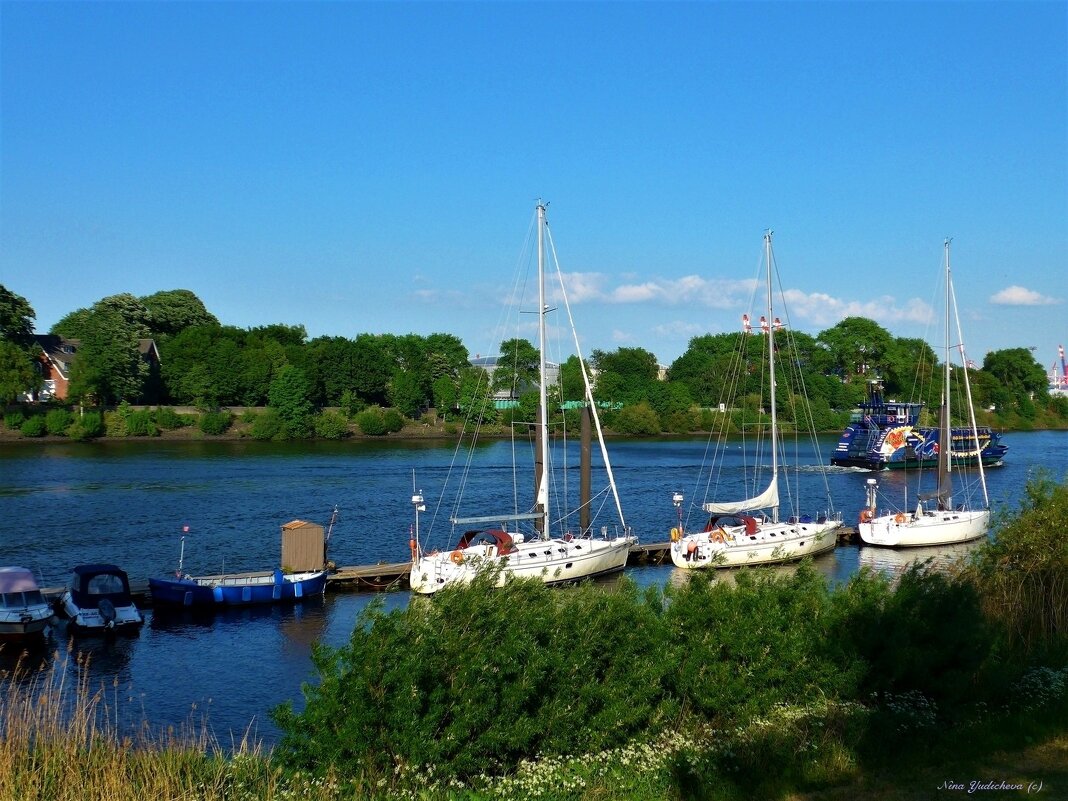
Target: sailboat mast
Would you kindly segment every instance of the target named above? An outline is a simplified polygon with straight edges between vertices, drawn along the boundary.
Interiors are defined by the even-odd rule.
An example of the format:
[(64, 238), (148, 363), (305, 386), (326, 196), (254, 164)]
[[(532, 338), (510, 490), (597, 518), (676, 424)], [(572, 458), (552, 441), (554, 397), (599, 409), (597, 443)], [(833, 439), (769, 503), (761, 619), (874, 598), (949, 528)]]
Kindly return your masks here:
[[(772, 273), (772, 249), (771, 245), (772, 231), (768, 230), (765, 234), (765, 255), (767, 263), (767, 293), (768, 349), (771, 415), (772, 475), (777, 477), (778, 467), (778, 447), (776, 397), (775, 362), (773, 302)], [(772, 522), (779, 522), (779, 507), (776, 500), (776, 505), (772, 507)]]
[(941, 508), (952, 508), (952, 482), (950, 476), (952, 469), (951, 446), (952, 446), (950, 392), (951, 387), (950, 328), (951, 296), (952, 292), (950, 258), (950, 238), (946, 238), (945, 245), (946, 296), (944, 344), (944, 380), (940, 427), (940, 436), (938, 466), (939, 481), (938, 488), (938, 496)]
[(536, 503), (536, 511), (540, 512), (542, 523), (540, 533), (541, 539), (548, 539), (550, 535), (549, 516), (549, 492), (548, 425), (546, 375), (546, 319), (547, 309), (545, 293), (545, 254), (544, 237), (546, 222), (546, 206), (539, 200), (537, 206), (538, 227), (537, 236), (538, 262), (539, 308), (539, 414), (537, 419), (540, 463)]

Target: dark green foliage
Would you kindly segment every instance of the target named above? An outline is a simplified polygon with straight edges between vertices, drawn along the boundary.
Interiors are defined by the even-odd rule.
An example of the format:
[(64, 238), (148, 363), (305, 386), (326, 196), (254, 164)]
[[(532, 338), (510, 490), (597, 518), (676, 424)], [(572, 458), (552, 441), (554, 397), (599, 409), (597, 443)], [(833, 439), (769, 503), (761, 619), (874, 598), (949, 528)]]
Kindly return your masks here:
[(371, 407), (361, 412), (356, 415), (355, 420), (358, 427), (363, 434), (373, 436), (380, 436), (388, 433), (389, 429), (387, 425), (383, 411), (380, 407)]
[(21, 436), (33, 438), (44, 436), (47, 432), (47, 426), (44, 416), (38, 414), (30, 417), (25, 420), (20, 427)]
[(311, 389), (302, 370), (287, 364), (281, 367), (270, 386), (269, 399), (269, 406), (276, 411), (281, 423), (283, 432), (287, 438), (299, 438), (307, 436), (312, 428), (312, 418), (314, 407), (311, 401)]
[(366, 404), (361, 401), (357, 395), (350, 390), (345, 390), (342, 394), (340, 400), (340, 407), (342, 412), (347, 418), (351, 419), (360, 411), (366, 407)]
[(105, 434), (105, 428), (103, 418), (100, 412), (85, 412), (78, 416), (73, 423), (67, 430), (67, 435), (71, 440), (83, 441), (96, 438)]
[(314, 429), (316, 436), (326, 439), (340, 439), (349, 435), (348, 422), (344, 416), (336, 412), (327, 411), (320, 414), (314, 418)]
[(215, 411), (202, 413), (199, 420), (198, 427), (204, 434), (213, 435), (220, 435), (226, 432), (232, 423), (233, 418), (230, 412), (226, 411)]
[(1041, 473), (1029, 480), (1018, 515), (1000, 525), (992, 542), (974, 555), (963, 577), (977, 589), (986, 615), (998, 623), (1011, 645), (1028, 649), (1052, 649), (1068, 647), (1068, 494), (1068, 483), (1055, 484), (1047, 474)]
[(205, 325), (219, 326), (218, 320), (206, 308), (203, 303), (191, 290), (176, 289), (158, 292), (140, 299), (148, 314), (148, 324), (153, 336), (172, 336), (192, 326)]
[(251, 437), (258, 440), (280, 440), (285, 439), (285, 435), (282, 421), (276, 410), (268, 408), (259, 413), (255, 413), (249, 431)]
[(53, 435), (64, 435), (74, 420), (72, 413), (67, 408), (56, 408), (48, 411), (45, 416), (46, 428), (48, 434)]
[(21, 347), (29, 345), (33, 335), (34, 327), (35, 313), (32, 307), (26, 299), (12, 292), (0, 284), (0, 341), (13, 343)]
[(398, 370), (392, 377), (389, 387), (388, 396), (391, 405), (405, 415), (411, 418), (416, 417), (421, 407), (427, 400), (426, 393), (420, 385), (418, 376), (406, 370)]
[(390, 408), (383, 411), (383, 421), (385, 428), (388, 433), (394, 433), (402, 430), (404, 426), (404, 416), (396, 409)]
[(19, 429), (27, 417), (21, 409), (11, 412), (7, 412), (4, 416), (4, 423), (5, 427), (12, 430)]
[(647, 403), (643, 402), (634, 405), (626, 406), (612, 417), (611, 427), (616, 433), (634, 436), (647, 436), (659, 434), (661, 430), (661, 425), (659, 417)]
[(160, 430), (154, 419), (153, 412), (146, 410), (130, 412), (126, 417), (126, 436), (147, 436), (152, 437), (159, 436)]
[[(377, 603), (361, 615), (348, 646), (339, 649), (317, 648), (314, 659), (322, 681), (304, 689), (308, 705), (299, 716), (287, 705), (274, 713), (285, 736), (277, 755), (288, 765), (317, 769), (329, 763), (350, 774), (367, 765), (386, 773), (397, 763), (434, 765), (447, 774), (465, 777), (506, 770), (533, 754), (574, 753), (619, 745), (641, 732), (658, 729), (679, 710), (663, 693), (665, 632), (657, 622), (661, 605), (644, 601), (632, 584), (615, 594), (589, 587), (560, 594), (537, 582), (513, 582), (493, 593), (486, 577), (469, 588), (442, 591), (431, 603), (412, 603), (408, 609), (385, 614)], [(521, 619), (508, 610), (522, 610)]]
[(173, 408), (169, 407), (159, 407), (155, 410), (154, 417), (155, 422), (160, 429), (165, 430), (174, 430), (182, 427), (188, 425), (189, 421), (184, 417), (175, 412)]
[(4, 339), (0, 339), (0, 404), (9, 404), (15, 402), (25, 393), (39, 390), (43, 384), (42, 377), (35, 360), (33, 347)]
[(833, 618), (833, 597), (821, 576), (809, 566), (802, 566), (792, 577), (781, 579), (744, 571), (736, 574), (736, 586), (697, 575), (682, 590), (671, 590), (666, 623), (678, 648), (675, 654), (677, 669), (672, 675), (674, 690), (683, 703), (708, 720), (739, 720), (766, 713), (778, 703), (807, 703), (814, 691), (832, 697), (851, 697), (859, 679), (857, 669), (826, 645)]
[[(972, 585), (917, 564), (904, 571), (893, 591), (886, 588), (884, 579), (868, 574), (860, 574), (852, 580), (841, 600), (852, 604), (847, 624), (834, 635), (835, 642), (873, 667), (861, 683), (861, 695), (917, 693), (938, 703), (956, 703), (973, 693), (972, 679), (988, 657), (993, 639), (992, 633), (980, 610), (979, 599)], [(856, 620), (863, 620), (865, 625), (857, 626)]]

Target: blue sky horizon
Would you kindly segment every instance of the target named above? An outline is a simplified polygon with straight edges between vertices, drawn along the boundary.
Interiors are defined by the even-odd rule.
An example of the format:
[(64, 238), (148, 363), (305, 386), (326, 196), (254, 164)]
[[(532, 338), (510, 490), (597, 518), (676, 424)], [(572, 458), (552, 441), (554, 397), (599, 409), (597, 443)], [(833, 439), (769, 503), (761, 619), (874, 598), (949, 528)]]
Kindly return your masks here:
[(897, 336), (935, 336), (943, 239), (952, 236), (954, 277), (970, 359), (1002, 348), (1029, 347), (1048, 368), (1068, 329), (1068, 5), (1060, 2), (982, 3), (392, 3), (5, 3), (0, 4), (0, 282), (34, 306), (38, 331), (108, 295), (188, 288), (225, 324), (247, 327), (280, 323), (304, 325), (310, 337), (445, 332), (459, 336), (472, 354), (492, 351), (498, 308), (537, 197), (545, 199), (584, 350), (639, 346), (669, 365), (696, 335), (734, 331), (748, 301), (765, 229), (771, 228), (793, 327), (815, 334), (852, 314), (871, 318)]

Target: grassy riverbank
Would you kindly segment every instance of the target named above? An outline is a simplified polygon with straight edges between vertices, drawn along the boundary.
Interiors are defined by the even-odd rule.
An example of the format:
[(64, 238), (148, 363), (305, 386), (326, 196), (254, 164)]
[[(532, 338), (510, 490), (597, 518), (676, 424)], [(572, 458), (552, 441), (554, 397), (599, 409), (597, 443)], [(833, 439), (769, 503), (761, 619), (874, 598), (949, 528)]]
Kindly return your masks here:
[[(127, 799), (354, 799), (706, 799), (710, 801), (852, 799), (897, 801), (965, 794), (973, 781), (981, 798), (1013, 798), (1041, 785), (1040, 799), (1068, 796), (1068, 485), (1039, 480), (1031, 484), (1018, 515), (1001, 522), (994, 540), (949, 574), (914, 568), (895, 581), (864, 571), (837, 589), (806, 567), (786, 577), (756, 571), (731, 574), (731, 582), (700, 573), (684, 586), (642, 591), (626, 580), (612, 593), (588, 585), (561, 592), (530, 582), (513, 582), (501, 590), (455, 588), (389, 613), (375, 604), (358, 620), (349, 644), (315, 650), (319, 678), (299, 710), (283, 707), (273, 713), (285, 737), (272, 751), (251, 742), (218, 743), (203, 720), (169, 731), (129, 730), (116, 687), (88, 687), (81, 667), (53, 660), (51, 669), (29, 676), (8, 676), (0, 700), (0, 801)], [(993, 791), (990, 783), (1026, 788)]]

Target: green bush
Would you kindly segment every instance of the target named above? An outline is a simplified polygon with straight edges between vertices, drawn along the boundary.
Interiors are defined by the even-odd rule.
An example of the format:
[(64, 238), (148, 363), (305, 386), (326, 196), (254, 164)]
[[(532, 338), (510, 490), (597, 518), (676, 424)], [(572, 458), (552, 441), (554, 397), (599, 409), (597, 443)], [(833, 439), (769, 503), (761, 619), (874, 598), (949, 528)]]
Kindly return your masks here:
[(155, 411), (154, 418), (156, 425), (163, 430), (175, 430), (188, 424), (187, 419), (175, 412), (173, 408), (169, 407), (158, 407)]
[(380, 407), (370, 407), (356, 415), (355, 420), (358, 427), (363, 434), (371, 436), (378, 436), (387, 434), (389, 430), (386, 424), (385, 417)]
[(667, 590), (671, 602), (666, 616), (668, 629), (679, 633), (674, 639), (672, 683), (681, 702), (709, 721), (735, 722), (770, 712), (778, 704), (807, 703), (815, 686), (829, 697), (851, 697), (861, 677), (859, 667), (826, 645), (834, 616), (832, 594), (823, 578), (809, 564), (803, 564), (793, 575), (784, 578), (744, 571), (734, 574), (734, 585), (699, 574), (682, 587)]
[(341, 439), (349, 435), (347, 419), (342, 415), (336, 412), (324, 412), (314, 417), (314, 428), (316, 436), (326, 439)]
[(104, 413), (104, 421), (105, 433), (107, 437), (126, 437), (126, 416), (120, 411), (110, 411)]
[(25, 420), (20, 427), (21, 436), (34, 438), (44, 436), (47, 431), (47, 426), (44, 416), (40, 415), (33, 415)]
[(404, 428), (405, 418), (397, 409), (390, 408), (383, 411), (383, 420), (386, 430), (391, 433), (398, 432)]
[(645, 401), (637, 404), (626, 406), (614, 415), (612, 426), (617, 433), (633, 436), (645, 436), (656, 435), (661, 432), (661, 426), (659, 418), (655, 411)]
[[(492, 577), (482, 576), (470, 587), (446, 588), (429, 603), (385, 613), (377, 602), (360, 615), (348, 645), (338, 649), (316, 647), (313, 658), (322, 680), (305, 688), (307, 703), (299, 715), (287, 703), (273, 713), (285, 736), (277, 752), (284, 765), (314, 770), (331, 764), (343, 774), (358, 775), (369, 765), (388, 775), (396, 764), (432, 764), (448, 775), (467, 777), (508, 771), (533, 754), (588, 753), (623, 744), (640, 732), (659, 729), (676, 716), (680, 709), (664, 693), (666, 630), (656, 622), (662, 605), (644, 602), (632, 581), (613, 594), (589, 586), (561, 594), (537, 581), (513, 581), (491, 593)], [(517, 625), (513, 610), (523, 609), (523, 624)]]
[(1039, 473), (1026, 484), (1026, 495), (1016, 516), (1000, 523), (992, 542), (975, 553), (963, 576), (978, 592), (984, 612), (1000, 626), (1006, 638), (1015, 648), (1068, 649), (1068, 536), (1068, 483), (1055, 484), (1047, 474)]
[(4, 417), (4, 426), (12, 431), (19, 430), (27, 418), (21, 409), (15, 411), (6, 413)]
[(45, 418), (47, 433), (51, 435), (64, 435), (74, 421), (72, 413), (67, 408), (55, 408), (46, 413)]
[(73, 440), (82, 441), (102, 436), (105, 432), (103, 418), (99, 412), (84, 412), (75, 421), (67, 431), (67, 436)]
[(160, 430), (154, 421), (152, 412), (146, 410), (130, 412), (126, 418), (126, 436), (159, 436)]
[(203, 433), (209, 435), (220, 435), (226, 432), (230, 427), (232, 423), (232, 415), (227, 411), (210, 411), (210, 412), (201, 413), (198, 426)]
[(269, 408), (258, 414), (250, 427), (250, 435), (254, 438), (260, 440), (276, 440), (285, 438), (282, 421), (276, 411)]

